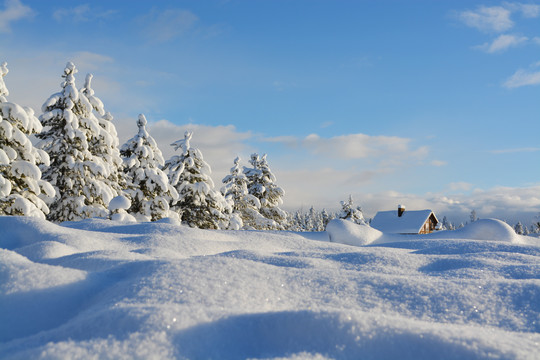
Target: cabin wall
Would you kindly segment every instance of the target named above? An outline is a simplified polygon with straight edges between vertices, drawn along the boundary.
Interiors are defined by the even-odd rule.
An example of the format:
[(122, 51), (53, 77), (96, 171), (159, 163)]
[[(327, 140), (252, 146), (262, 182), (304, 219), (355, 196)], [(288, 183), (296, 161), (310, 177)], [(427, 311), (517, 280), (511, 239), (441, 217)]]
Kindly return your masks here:
[(434, 231), (437, 224), (435, 218), (434, 220), (434, 216), (430, 216), (426, 221), (422, 227), (419, 233), (420, 234), (428, 234), (433, 232)]

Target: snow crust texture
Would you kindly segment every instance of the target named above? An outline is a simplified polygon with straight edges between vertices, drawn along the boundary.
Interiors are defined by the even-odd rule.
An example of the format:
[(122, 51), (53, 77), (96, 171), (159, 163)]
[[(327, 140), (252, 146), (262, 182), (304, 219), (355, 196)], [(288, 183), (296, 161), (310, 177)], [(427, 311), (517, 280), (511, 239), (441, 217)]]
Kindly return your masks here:
[[(540, 344), (540, 242), (536, 239), (517, 235), (510, 237), (502, 223), (486, 220), (457, 231), (423, 236), (390, 236), (342, 221), (332, 222), (328, 232), (310, 233), (202, 230), (178, 225), (166, 219), (150, 223), (127, 223), (97, 219), (55, 224), (36, 218), (0, 216), (0, 359), (98, 358), (103, 359), (282, 359), (538, 359)], [(361, 246), (344, 245), (339, 242), (354, 243)]]

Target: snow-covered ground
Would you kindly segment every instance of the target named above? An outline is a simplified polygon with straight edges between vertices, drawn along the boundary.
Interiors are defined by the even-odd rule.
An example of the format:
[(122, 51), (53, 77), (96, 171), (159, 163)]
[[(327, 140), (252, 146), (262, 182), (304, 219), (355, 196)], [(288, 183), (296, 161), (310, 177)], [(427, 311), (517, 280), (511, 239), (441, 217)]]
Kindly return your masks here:
[(132, 358), (243, 359), (247, 358), (388, 359), (540, 359), (540, 241), (536, 239), (515, 235), (508, 226), (495, 220), (481, 220), (461, 230), (422, 236), (386, 235), (373, 229), (339, 221), (331, 222), (327, 233), (308, 233), (198, 230), (165, 222), (126, 224), (104, 220), (91, 220), (57, 225), (41, 220), (19, 217), (0, 217), (0, 359), (58, 358)]

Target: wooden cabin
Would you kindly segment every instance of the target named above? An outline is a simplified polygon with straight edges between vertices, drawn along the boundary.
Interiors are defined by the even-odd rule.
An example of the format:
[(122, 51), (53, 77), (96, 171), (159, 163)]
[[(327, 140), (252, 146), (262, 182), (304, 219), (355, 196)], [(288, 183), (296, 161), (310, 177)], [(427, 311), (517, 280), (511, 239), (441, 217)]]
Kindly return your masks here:
[(377, 213), (370, 224), (372, 227), (384, 233), (407, 234), (427, 234), (433, 232), (436, 228), (438, 221), (433, 211), (428, 209), (422, 210), (406, 211), (404, 206), (399, 205), (397, 211), (382, 211)]

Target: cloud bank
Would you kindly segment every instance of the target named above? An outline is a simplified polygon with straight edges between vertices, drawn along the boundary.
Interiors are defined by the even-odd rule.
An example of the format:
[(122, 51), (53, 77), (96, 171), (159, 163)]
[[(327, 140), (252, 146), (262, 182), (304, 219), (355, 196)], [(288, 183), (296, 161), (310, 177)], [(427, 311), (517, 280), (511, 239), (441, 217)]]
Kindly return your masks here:
[(0, 11), (0, 33), (7, 33), (11, 32), (11, 23), (15, 22), (22, 19), (33, 17), (35, 13), (31, 8), (27, 6), (22, 4), (20, 0), (4, 0), (4, 9)]

